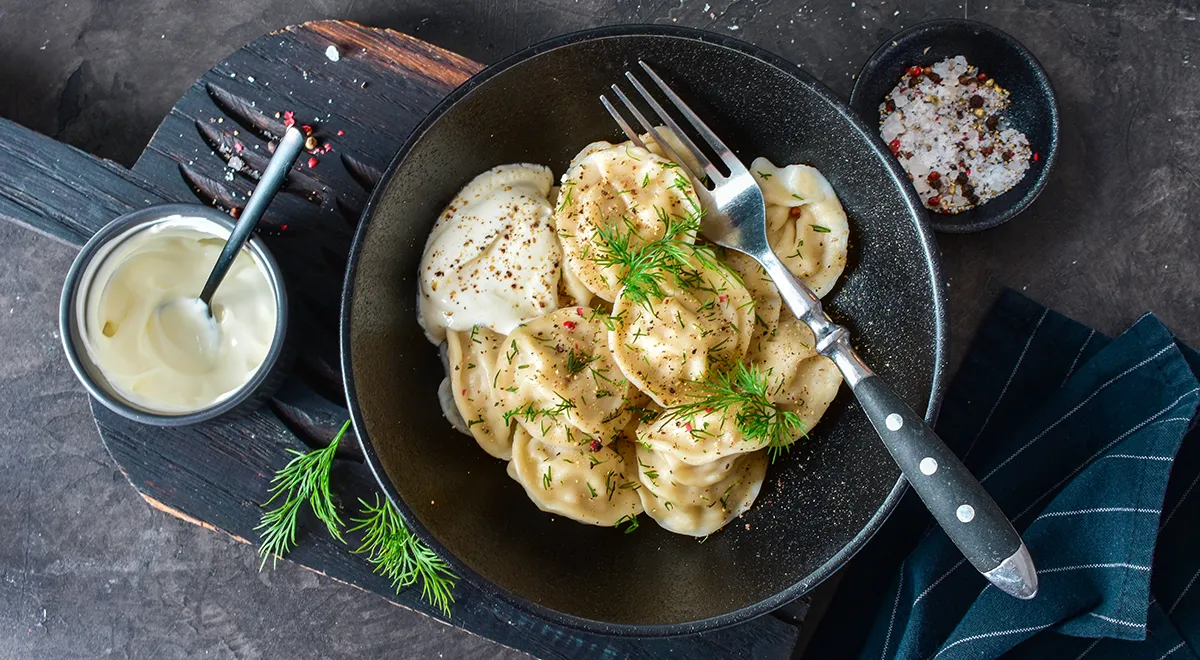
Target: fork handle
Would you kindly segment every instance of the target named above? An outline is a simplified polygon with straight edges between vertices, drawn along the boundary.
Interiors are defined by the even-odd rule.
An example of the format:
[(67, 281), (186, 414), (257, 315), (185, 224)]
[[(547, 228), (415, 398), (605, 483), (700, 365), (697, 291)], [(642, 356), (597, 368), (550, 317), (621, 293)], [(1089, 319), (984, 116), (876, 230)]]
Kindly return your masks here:
[(851, 346), (848, 329), (832, 322), (824, 312), (820, 300), (772, 254), (763, 263), (785, 301), (797, 317), (812, 329), (818, 353), (833, 360), (841, 371), (874, 428), (906, 478), (951, 540), (976, 569), (997, 587), (1009, 594), (1024, 599), (1034, 598), (1037, 591), (1037, 575), (1031, 558), (1021, 538), (1003, 512), (980, 484), (919, 414), (906, 404), (886, 382), (868, 368)]

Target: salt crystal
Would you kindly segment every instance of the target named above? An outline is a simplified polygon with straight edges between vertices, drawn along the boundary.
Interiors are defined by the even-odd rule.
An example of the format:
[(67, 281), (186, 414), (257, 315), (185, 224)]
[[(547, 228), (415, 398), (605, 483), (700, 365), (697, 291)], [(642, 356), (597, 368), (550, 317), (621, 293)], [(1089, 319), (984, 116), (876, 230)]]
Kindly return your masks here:
[(325, 50), (325, 55), (328, 59), (333, 62), (338, 62), (340, 59), (340, 52), (335, 46), (331, 45)]

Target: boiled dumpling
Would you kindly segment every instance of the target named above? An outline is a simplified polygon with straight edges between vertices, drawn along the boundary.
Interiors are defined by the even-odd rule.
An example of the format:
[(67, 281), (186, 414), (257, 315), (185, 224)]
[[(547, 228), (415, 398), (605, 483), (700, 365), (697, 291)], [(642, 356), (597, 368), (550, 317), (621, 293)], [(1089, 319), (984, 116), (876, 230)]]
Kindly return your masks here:
[(744, 285), (754, 301), (754, 328), (750, 343), (751, 350), (763, 340), (774, 336), (780, 317), (783, 304), (777, 288), (763, 267), (751, 257), (743, 253), (730, 249), (726, 249), (722, 258), (725, 264), (740, 276)]
[(505, 337), (483, 326), (477, 326), (468, 332), (447, 330), (447, 352), (450, 386), (457, 408), (463, 419), (469, 432), (486, 452), (497, 458), (507, 460), (511, 457), (512, 434), (511, 424), (505, 419), (503, 406), (491, 396), (493, 379), (496, 375), (496, 361)]
[(639, 475), (643, 488), (638, 491), (647, 514), (661, 526), (671, 532), (699, 537), (713, 533), (750, 508), (759, 493), (767, 469), (768, 459), (765, 452), (761, 451), (722, 460), (717, 470), (725, 470), (722, 479), (708, 485), (697, 486), (682, 484), (671, 471), (659, 471), (647, 467), (647, 461), (654, 452), (638, 447)]
[(843, 378), (833, 361), (816, 353), (812, 332), (804, 323), (787, 314), (780, 322), (776, 335), (772, 340), (762, 342), (749, 357), (750, 362), (766, 374), (768, 391), (772, 403), (799, 416), (806, 432), (815, 426), (838, 393)]
[(633, 461), (631, 447), (624, 441), (592, 451), (588, 446), (566, 447), (544, 443), (530, 436), (524, 428), (518, 428), (514, 435), (512, 460), (508, 466), (508, 474), (522, 485), (530, 499), (543, 511), (558, 514), (583, 523), (604, 526), (612, 526), (643, 513), (643, 507), (638, 492), (641, 488)]
[(737, 426), (736, 418), (739, 407), (735, 404), (723, 409), (701, 410), (692, 415), (680, 416), (661, 414), (655, 419), (643, 422), (638, 426), (637, 435), (639, 444), (694, 466), (705, 465), (729, 457), (765, 449), (769, 443), (768, 439), (748, 440)]
[(662, 406), (667, 407), (686, 401), (685, 386), (688, 381), (704, 380), (716, 365), (732, 365), (746, 353), (753, 330), (755, 304), (746, 288), (731, 271), (721, 267), (709, 268), (700, 267), (691, 272), (697, 281), (683, 284), (666, 274), (663, 279), (664, 299), (645, 302), (634, 301), (623, 289), (614, 306), (612, 330), (609, 334), (609, 346), (618, 364), (627, 378)]
[[(565, 266), (582, 285), (606, 301), (615, 301), (625, 269), (619, 264), (603, 265), (597, 261), (604, 246), (600, 231), (617, 232), (627, 236), (632, 249), (662, 238), (667, 225), (663, 218), (684, 218), (698, 214), (700, 207), (685, 173), (674, 163), (632, 144), (614, 145), (605, 142), (591, 144), (578, 155), (562, 179), (558, 205), (554, 214), (554, 221), (564, 254)], [(694, 234), (683, 234), (675, 237), (689, 243), (694, 241)]]
[(752, 162), (750, 169), (761, 187), (767, 207), (768, 238), (774, 251), (792, 273), (802, 280), (819, 296), (823, 296), (831, 290), (845, 267), (849, 240), (849, 224), (845, 213), (832, 187), (819, 171), (807, 165), (790, 165), (779, 169), (765, 158), (759, 157)]
[(419, 270), (418, 320), (433, 343), (441, 343), (447, 329), (465, 331), (481, 324), (505, 335), (523, 321), (553, 310), (556, 306), (562, 254), (551, 220), (552, 209), (547, 197), (552, 183), (552, 172), (542, 165), (520, 163), (495, 167), (472, 180), (454, 198), (438, 218), (426, 242)]
[(561, 309), (523, 324), (505, 338), (496, 358), (493, 396), (510, 419), (514, 419), (536, 439), (562, 446), (612, 442), (633, 416), (627, 406), (631, 392), (629, 383), (615, 363), (607, 342), (607, 327), (601, 319), (603, 314), (585, 306)]

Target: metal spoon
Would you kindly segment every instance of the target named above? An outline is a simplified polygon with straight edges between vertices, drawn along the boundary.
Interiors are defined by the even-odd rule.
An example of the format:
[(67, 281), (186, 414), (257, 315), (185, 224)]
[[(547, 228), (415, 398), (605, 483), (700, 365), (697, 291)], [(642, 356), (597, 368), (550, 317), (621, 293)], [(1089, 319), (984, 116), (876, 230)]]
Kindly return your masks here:
[(273, 198), (285, 182), (289, 171), (304, 147), (305, 135), (294, 127), (288, 127), (224, 246), (198, 298), (181, 297), (163, 303), (156, 311), (157, 321), (167, 339), (182, 348), (194, 342), (198, 355), (208, 358), (214, 356), (220, 341), (220, 332), (212, 308), (212, 298)]

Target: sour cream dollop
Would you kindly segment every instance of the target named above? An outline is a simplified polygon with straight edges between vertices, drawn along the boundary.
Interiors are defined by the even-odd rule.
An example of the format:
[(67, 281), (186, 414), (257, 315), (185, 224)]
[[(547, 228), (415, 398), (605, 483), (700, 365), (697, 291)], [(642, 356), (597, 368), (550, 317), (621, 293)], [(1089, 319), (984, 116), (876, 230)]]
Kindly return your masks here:
[(91, 281), (84, 309), (84, 343), (89, 356), (118, 395), (139, 406), (156, 412), (181, 413), (199, 411), (229, 396), (252, 377), (263, 364), (273, 341), (277, 320), (274, 292), (265, 267), (244, 247), (211, 300), (216, 327), (214, 346), (204, 326), (210, 322), (203, 304), (196, 300), (229, 234), (203, 218), (174, 217), (154, 225), (122, 240), (104, 259)]
[(553, 209), (548, 199), (554, 176), (546, 166), (522, 163), (498, 166), (477, 176), (458, 193), (438, 218), (427, 241), (420, 267), (419, 318), (428, 338), (437, 345), (445, 339), (447, 329), (466, 331), (481, 324), (505, 336), (521, 323), (557, 309), (557, 293), (562, 256), (551, 217)]

